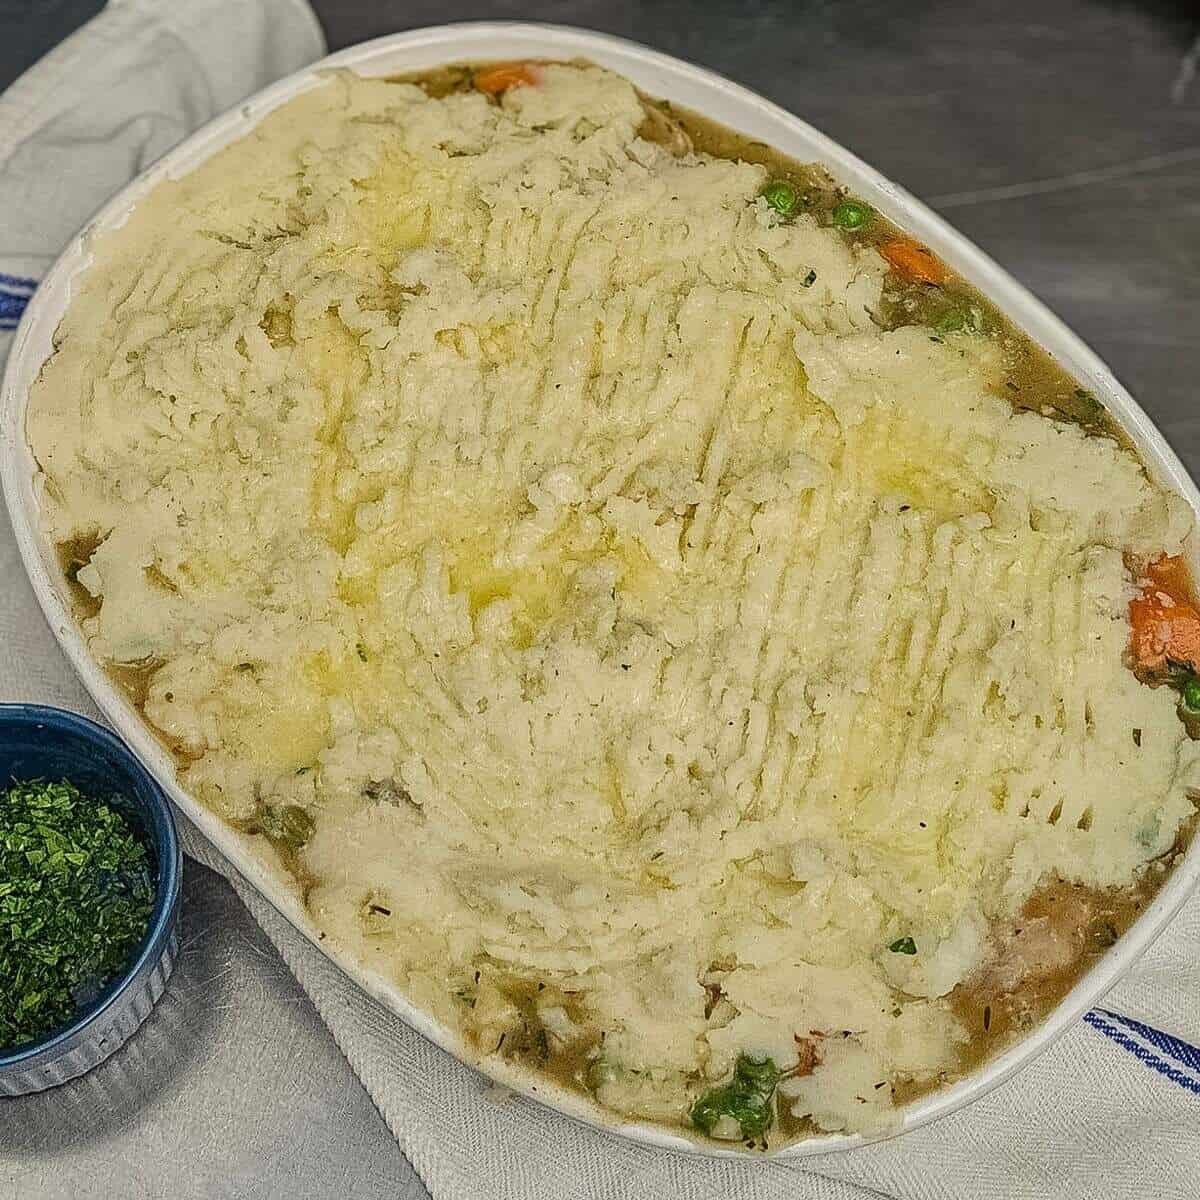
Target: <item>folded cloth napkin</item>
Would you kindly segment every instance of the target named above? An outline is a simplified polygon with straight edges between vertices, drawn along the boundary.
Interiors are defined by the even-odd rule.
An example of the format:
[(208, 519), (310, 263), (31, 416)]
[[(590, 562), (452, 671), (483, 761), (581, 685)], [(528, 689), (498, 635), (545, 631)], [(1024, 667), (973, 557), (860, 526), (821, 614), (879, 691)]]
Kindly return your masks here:
[[(1020, 1075), (970, 1108), (914, 1133), (858, 1150), (802, 1162), (711, 1160), (647, 1149), (581, 1125), (521, 1098), (504, 1095), (369, 1000), (305, 941), (189, 827), (185, 831), (189, 853), (225, 874), (294, 972), (413, 1164), (437, 1200), (652, 1200), (659, 1197), (754, 1200), (888, 1196), (916, 1200), (958, 1197), (1195, 1198), (1200, 1191), (1200, 900), (1193, 900), (1101, 1009), (1094, 1010)], [(322, 53), (321, 34), (304, 0), (115, 0), (106, 10), (37, 65), (0, 98), (0, 362), (7, 353), (13, 328), (38, 279), (76, 228), (121, 185), (197, 125), (273, 79)], [(7, 520), (0, 531), (0, 699), (55, 703), (97, 715), (49, 634), (22, 571)]]

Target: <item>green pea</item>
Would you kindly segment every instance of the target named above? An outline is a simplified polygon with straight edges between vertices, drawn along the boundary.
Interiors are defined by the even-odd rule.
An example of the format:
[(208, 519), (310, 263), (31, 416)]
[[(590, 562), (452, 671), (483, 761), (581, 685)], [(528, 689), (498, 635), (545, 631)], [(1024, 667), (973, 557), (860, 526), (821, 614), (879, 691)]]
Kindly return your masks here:
[(761, 1137), (773, 1123), (773, 1096), (780, 1074), (772, 1059), (754, 1059), (742, 1053), (738, 1058), (731, 1081), (708, 1091), (695, 1102), (690, 1114), (693, 1125), (706, 1134), (711, 1135), (722, 1117), (729, 1117), (736, 1123), (743, 1138)]
[(1182, 705), (1189, 711), (1196, 713), (1200, 712), (1200, 677), (1192, 676), (1183, 685), (1181, 692)]
[(799, 197), (795, 188), (785, 180), (773, 180), (765, 187), (761, 194), (763, 198), (769, 206), (781, 215), (786, 217), (793, 215), (799, 205)]
[(742, 1138), (754, 1138), (762, 1136), (771, 1126), (773, 1114), (769, 1100), (756, 1094), (745, 1092), (729, 1084), (708, 1092), (692, 1107), (691, 1116), (693, 1125), (711, 1137), (721, 1117), (730, 1117), (736, 1122)]
[(936, 333), (943, 334), (960, 331), (968, 327), (969, 321), (967, 314), (960, 309), (952, 308), (942, 313), (932, 324)]
[(735, 1081), (742, 1085), (763, 1095), (769, 1095), (779, 1079), (779, 1070), (771, 1058), (756, 1059), (744, 1054), (739, 1056), (735, 1068)]
[(869, 206), (858, 201), (848, 200), (840, 202), (832, 211), (831, 220), (836, 227), (848, 230), (857, 230), (866, 226), (870, 221), (873, 215), (872, 211)]
[(890, 952), (908, 955), (915, 955), (917, 952), (917, 947), (914, 940), (911, 936), (905, 936), (891, 943), (888, 948)]

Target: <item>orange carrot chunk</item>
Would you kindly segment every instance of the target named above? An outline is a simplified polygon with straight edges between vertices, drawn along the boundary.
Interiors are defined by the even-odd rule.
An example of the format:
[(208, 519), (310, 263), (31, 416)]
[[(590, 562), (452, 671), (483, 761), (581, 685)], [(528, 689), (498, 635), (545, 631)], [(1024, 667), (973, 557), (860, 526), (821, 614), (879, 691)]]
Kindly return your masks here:
[(536, 68), (533, 64), (516, 62), (499, 64), (480, 71), (475, 74), (473, 81), (475, 89), (487, 95), (498, 95), (511, 88), (523, 86), (536, 86), (539, 76)]
[(1149, 563), (1145, 569), (1147, 577), (1153, 585), (1153, 590), (1165, 593), (1177, 603), (1187, 603), (1193, 588), (1186, 563), (1182, 556), (1167, 556), (1163, 555)]
[(1200, 669), (1200, 613), (1191, 599), (1191, 582), (1185, 562), (1180, 556), (1163, 556), (1147, 565), (1141, 595), (1130, 602), (1129, 615), (1132, 628), (1131, 649), (1139, 667), (1149, 670), (1162, 668), (1169, 661)]
[(942, 263), (925, 247), (907, 238), (897, 238), (879, 245), (879, 252), (897, 272), (909, 279), (932, 284), (944, 283), (948, 273)]
[(1154, 598), (1141, 597), (1130, 603), (1130, 619), (1132, 627), (1132, 647), (1135, 658), (1141, 667), (1152, 670), (1163, 666), (1169, 661), (1189, 665), (1193, 670), (1200, 666), (1200, 613), (1191, 605), (1164, 605)]

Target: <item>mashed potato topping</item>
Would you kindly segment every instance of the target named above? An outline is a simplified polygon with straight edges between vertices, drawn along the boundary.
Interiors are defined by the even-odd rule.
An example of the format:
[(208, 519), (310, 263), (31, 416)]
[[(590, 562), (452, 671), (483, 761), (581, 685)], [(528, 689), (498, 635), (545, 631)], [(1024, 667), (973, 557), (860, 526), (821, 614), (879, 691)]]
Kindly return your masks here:
[[(793, 1113), (827, 1130), (885, 1125), (894, 1085), (953, 1071), (965, 1033), (945, 997), (993, 955), (994, 933), (1050, 877), (1097, 887), (1129, 885), (1189, 816), (1197, 758), (1166, 689), (1144, 688), (1124, 665), (1133, 583), (1123, 557), (1178, 552), (1190, 519), (1116, 442), (1009, 406), (993, 339), (876, 324), (887, 262), (806, 214), (784, 222), (762, 198), (763, 167), (670, 150), (638, 136), (646, 111), (630, 84), (596, 68), (545, 66), (532, 86), (432, 99), (414, 85), (333, 76), (183, 181), (159, 187), (120, 231), (104, 237), (32, 397), (29, 418), (52, 536), (96, 544), (77, 581), (101, 603), (83, 627), (97, 657), (144, 670), (146, 716), (178, 752), (182, 785), (252, 837), (303, 816), (289, 858), (317, 925), (479, 1049), (544, 1063), (571, 1057), (598, 1100), (621, 1113), (675, 1122), (744, 1055), (796, 1073), (781, 1088)], [(273, 856), (285, 838), (255, 838)]]

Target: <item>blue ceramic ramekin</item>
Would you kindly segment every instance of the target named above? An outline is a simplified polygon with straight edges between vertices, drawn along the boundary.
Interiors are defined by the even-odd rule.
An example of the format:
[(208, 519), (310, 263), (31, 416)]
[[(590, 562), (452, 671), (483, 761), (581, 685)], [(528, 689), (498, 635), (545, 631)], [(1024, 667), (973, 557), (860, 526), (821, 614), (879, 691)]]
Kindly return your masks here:
[(63, 710), (38, 705), (0, 704), (0, 790), (14, 780), (70, 780), (83, 794), (113, 802), (144, 832), (155, 861), (157, 876), (156, 900), (148, 930), (125, 972), (117, 977), (68, 1026), (39, 1041), (0, 1055), (0, 1096), (13, 1096), (48, 1089), (84, 1074), (117, 1050), (140, 1026), (163, 991), (177, 953), (176, 926), (182, 866), (175, 820), (164, 792), (120, 739), (94, 722)]

